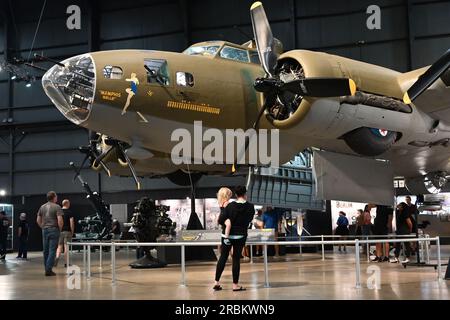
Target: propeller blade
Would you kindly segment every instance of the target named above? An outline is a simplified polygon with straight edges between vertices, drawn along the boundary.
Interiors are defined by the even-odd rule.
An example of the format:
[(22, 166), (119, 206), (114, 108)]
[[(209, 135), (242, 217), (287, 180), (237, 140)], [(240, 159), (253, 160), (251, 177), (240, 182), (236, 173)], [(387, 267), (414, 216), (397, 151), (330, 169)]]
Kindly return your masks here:
[(408, 90), (404, 95), (403, 100), (405, 104), (409, 104), (427, 89), (450, 67), (450, 49), (426, 70)]
[(351, 79), (345, 78), (307, 78), (305, 79), (300, 79), (287, 82), (281, 85), (280, 89), (304, 96), (317, 97), (330, 97), (347, 96), (354, 95), (356, 91), (356, 86), (355, 82)]
[[(265, 101), (259, 112), (257, 117), (252, 127), (255, 130), (257, 130), (259, 126), (260, 118), (261, 120), (262, 116), (270, 103), (272, 103), (268, 101), (272, 101), (273, 97), (273, 96), (268, 95), (270, 96), (267, 96)], [(247, 151), (250, 142), (250, 138), (246, 136), (245, 141), (244, 156)], [(235, 173), (238, 169), (238, 165), (235, 160), (235, 162), (232, 166), (232, 173)], [(235, 158), (237, 159), (240, 157), (238, 156)]]
[[(266, 98), (266, 100), (261, 108), (255, 121), (252, 127), (255, 131), (256, 130), (258, 129), (260, 120), (266, 109), (268, 104), (268, 98)], [(246, 146), (245, 150), (246, 150), (248, 146), (246, 142)]]
[(135, 169), (131, 161), (121, 144), (122, 143), (118, 143), (117, 147), (122, 154), (127, 163), (137, 187), (138, 191), (139, 190), (141, 189), (141, 185), (138, 177), (137, 176)]
[(277, 55), (275, 51), (275, 42), (268, 20), (261, 2), (254, 2), (250, 9), (250, 12), (254, 35), (259, 57), (263, 68), (268, 75), (272, 77), (275, 67), (277, 63)]

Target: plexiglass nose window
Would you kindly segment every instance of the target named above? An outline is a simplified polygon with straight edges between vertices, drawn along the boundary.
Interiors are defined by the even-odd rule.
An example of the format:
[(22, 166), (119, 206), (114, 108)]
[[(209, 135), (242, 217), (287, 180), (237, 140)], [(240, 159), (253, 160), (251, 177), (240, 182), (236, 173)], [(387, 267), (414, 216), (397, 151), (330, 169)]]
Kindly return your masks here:
[(61, 63), (54, 66), (43, 76), (42, 83), (45, 91), (55, 105), (68, 119), (76, 124), (79, 124), (87, 120), (91, 110), (95, 91), (95, 67), (91, 56), (87, 54), (71, 58), (66, 60)]

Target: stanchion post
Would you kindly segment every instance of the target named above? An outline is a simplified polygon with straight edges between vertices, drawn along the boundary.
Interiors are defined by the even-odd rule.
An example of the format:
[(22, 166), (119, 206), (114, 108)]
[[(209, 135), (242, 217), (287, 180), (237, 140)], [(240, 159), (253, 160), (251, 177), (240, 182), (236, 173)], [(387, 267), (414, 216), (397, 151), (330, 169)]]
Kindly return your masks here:
[(425, 254), (426, 264), (430, 264), (430, 251), (429, 253), (430, 245), (430, 241), (428, 239), (430, 238), (428, 234), (426, 234), (425, 237), (427, 240), (425, 242)]
[[(112, 254), (112, 246), (109, 246), (110, 258), (110, 267), (112, 267), (112, 257), (113, 259)], [(111, 241), (111, 245), (113, 242), (114, 241)]]
[(325, 236), (321, 235), (321, 239), (322, 243), (321, 247), (322, 249), (322, 261), (326, 260), (325, 259), (325, 246), (323, 242), (324, 241), (324, 237)]
[(102, 244), (100, 244), (99, 249), (99, 269), (102, 269)]
[(87, 247), (87, 280), (90, 280), (91, 276), (91, 247), (89, 244)]
[(83, 274), (86, 275), (86, 245), (83, 245)]
[[(366, 256), (367, 262), (370, 262), (370, 245), (371, 244), (367, 243), (366, 252)], [(369, 240), (368, 236), (367, 238), (366, 236), (366, 240)]]
[(66, 265), (67, 269), (70, 265), (70, 262), (71, 258), (70, 260), (71, 248), (71, 244), (68, 244), (67, 260), (67, 267)]
[[(366, 244), (366, 250), (367, 260), (369, 263), (370, 259), (370, 245), (367, 241)], [(368, 238), (370, 237), (366, 236), (366, 241), (370, 239)]]
[(355, 251), (356, 275), (356, 288), (359, 289), (361, 288), (361, 283), (360, 276), (361, 278), (360, 261), (360, 248), (359, 241), (357, 238), (355, 241)]
[(271, 287), (270, 286), (269, 281), (268, 268), (268, 264), (267, 247), (267, 243), (264, 243), (264, 269), (265, 279), (265, 283), (264, 287), (267, 288)]
[(436, 237), (437, 255), (437, 267), (438, 277), (438, 281), (441, 281), (442, 279), (441, 261), (441, 257), (440, 242), (440, 238), (438, 237)]
[(250, 245), (250, 263), (253, 263), (253, 245)]
[(111, 268), (112, 276), (112, 285), (115, 285), (116, 283), (116, 257), (115, 252), (116, 254), (115, 248), (115, 244), (113, 241), (111, 244), (111, 258), (112, 270)]
[(186, 271), (185, 264), (185, 247), (183, 244), (180, 246), (181, 252), (181, 286), (186, 286), (186, 282), (185, 271)]

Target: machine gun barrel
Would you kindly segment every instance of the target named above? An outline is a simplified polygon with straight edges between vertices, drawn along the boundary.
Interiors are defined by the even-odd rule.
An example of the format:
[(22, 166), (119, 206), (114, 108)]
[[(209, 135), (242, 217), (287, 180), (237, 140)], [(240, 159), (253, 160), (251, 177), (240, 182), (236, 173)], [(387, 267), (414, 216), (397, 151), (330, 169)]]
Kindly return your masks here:
[(100, 195), (96, 192), (93, 192), (89, 185), (81, 176), (78, 172), (73, 162), (70, 162), (70, 165), (74, 170), (77, 174), (77, 178), (80, 182), (86, 193), (86, 199), (88, 199), (91, 205), (94, 209), (98, 217), (101, 222), (103, 227), (101, 231), (98, 236), (98, 238), (103, 238), (111, 233), (112, 221), (110, 212), (108, 206), (104, 202)]

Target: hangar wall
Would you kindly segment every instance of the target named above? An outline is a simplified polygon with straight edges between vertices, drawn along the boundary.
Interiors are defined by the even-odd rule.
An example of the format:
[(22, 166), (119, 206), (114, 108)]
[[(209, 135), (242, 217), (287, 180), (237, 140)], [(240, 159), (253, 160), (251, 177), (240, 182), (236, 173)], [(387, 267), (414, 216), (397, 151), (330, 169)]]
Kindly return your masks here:
[[(264, 4), (275, 35), (282, 40), (286, 49), (301, 48), (324, 51), (378, 64), (401, 71), (405, 71), (432, 63), (450, 46), (450, 27), (448, 20), (450, 1), (428, 0), (348, 0), (342, 1), (322, 0), (318, 1), (296, 0), (264, 0)], [(240, 43), (246, 42), (252, 33), (249, 14), (249, 8), (252, 2), (248, 0), (211, 1), (201, 0), (175, 0), (171, 1), (145, 0), (128, 1), (108, 0), (81, 1), (77, 0), (48, 0), (40, 28), (33, 49), (55, 59), (62, 59), (88, 51), (133, 48), (181, 51), (189, 44), (200, 41), (214, 39), (225, 39)], [(67, 164), (71, 161), (79, 163), (83, 157), (76, 148), (87, 141), (87, 132), (70, 124), (52, 105), (37, 82), (30, 88), (26, 88), (23, 82), (12, 82), (4, 71), (0, 76), (0, 186), (16, 199), (41, 194), (46, 190), (55, 189), (62, 193), (80, 193), (80, 185), (72, 183), (73, 174)], [(0, 59), (28, 56), (43, 1), (12, 0), (0, 0)], [(101, 176), (102, 192), (110, 192), (135, 189), (131, 179), (109, 178)], [(80, 5), (82, 15), (82, 30), (71, 31), (66, 28), (66, 8), (72, 4)], [(381, 7), (381, 30), (367, 30), (366, 25), (366, 8), (374, 3)], [(144, 188), (156, 190), (175, 188), (165, 179), (144, 181)], [(86, 169), (83, 173), (95, 189), (98, 185), (98, 174)], [(211, 179), (203, 183), (212, 188), (219, 185), (238, 183), (234, 180), (227, 181)]]

